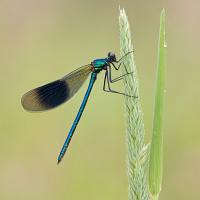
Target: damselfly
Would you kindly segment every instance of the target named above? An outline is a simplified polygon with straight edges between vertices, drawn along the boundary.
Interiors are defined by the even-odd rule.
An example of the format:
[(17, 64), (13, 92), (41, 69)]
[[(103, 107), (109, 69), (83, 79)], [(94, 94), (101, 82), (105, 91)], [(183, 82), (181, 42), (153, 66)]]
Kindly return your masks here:
[[(44, 111), (49, 110), (56, 107), (69, 100), (79, 89), (90, 74), (91, 76), (89, 84), (83, 100), (75, 119), (73, 123), (66, 139), (58, 157), (58, 163), (61, 161), (68, 147), (72, 137), (80, 119), (83, 112), (97, 76), (101, 71), (105, 71), (103, 90), (107, 92), (115, 93), (124, 95), (129, 96), (129, 95), (111, 89), (110, 84), (118, 81), (122, 79), (126, 75), (130, 73), (128, 73), (120, 76), (112, 80), (112, 69), (118, 70), (122, 64), (122, 59), (126, 56), (131, 52), (126, 53), (121, 59), (117, 60), (114, 53), (109, 52), (106, 58), (92, 60), (91, 64), (89, 64), (81, 67), (73, 71), (67, 75), (62, 78), (32, 90), (23, 95), (21, 102), (23, 107), (28, 111)], [(107, 89), (105, 88), (107, 83)]]

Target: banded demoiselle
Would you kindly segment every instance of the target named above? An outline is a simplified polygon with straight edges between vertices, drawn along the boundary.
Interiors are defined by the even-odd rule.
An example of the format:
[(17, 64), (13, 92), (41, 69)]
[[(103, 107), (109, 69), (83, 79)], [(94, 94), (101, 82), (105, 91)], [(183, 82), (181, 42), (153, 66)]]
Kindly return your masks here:
[[(58, 157), (58, 163), (61, 161), (68, 147), (72, 137), (80, 119), (83, 112), (97, 76), (101, 71), (105, 70), (103, 90), (107, 92), (115, 93), (130, 96), (128, 95), (111, 89), (110, 84), (118, 81), (122, 79), (126, 75), (130, 73), (125, 74), (114, 79), (112, 79), (112, 69), (119, 70), (122, 63), (122, 59), (126, 56), (131, 52), (126, 53), (121, 59), (117, 60), (115, 54), (109, 51), (107, 58), (97, 59), (94, 60), (89, 64), (81, 67), (73, 71), (62, 78), (42, 86), (29, 91), (23, 95), (21, 102), (25, 110), (34, 112), (40, 111), (44, 111), (49, 110), (58, 106), (69, 100), (80, 88), (89, 75), (90, 73), (91, 75), (89, 84), (83, 100), (78, 112), (65, 141)], [(106, 90), (106, 83), (108, 88)]]

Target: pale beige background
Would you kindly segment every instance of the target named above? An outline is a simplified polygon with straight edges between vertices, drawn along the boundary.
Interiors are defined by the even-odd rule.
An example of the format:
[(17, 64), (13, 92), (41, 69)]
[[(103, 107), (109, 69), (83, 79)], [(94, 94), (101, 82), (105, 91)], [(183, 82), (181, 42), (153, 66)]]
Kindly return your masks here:
[(110, 95), (102, 91), (103, 75), (99, 76), (87, 106), (66, 156), (60, 166), (56, 165), (57, 156), (81, 102), (86, 88), (87, 83), (71, 101), (57, 109), (45, 113), (33, 114), (25, 112), (20, 105), (20, 99), (23, 93), (32, 88), (61, 77), (72, 70), (82, 65), (89, 63), (96, 57), (103, 57), (111, 50), (119, 53), (118, 9), (119, 4), (126, 9), (130, 22), (134, 45), (135, 55), (140, 81), (140, 90), (144, 114), (147, 141), (151, 134), (157, 46), (159, 19), (159, 15), (162, 8), (166, 8), (168, 54), (167, 77), (166, 112), (164, 150), (165, 155), (164, 166), (163, 188), (160, 199), (165, 200), (186, 200), (200, 199), (199, 187), (200, 183), (200, 141), (199, 121), (200, 101), (199, 82), (200, 66), (199, 56), (200, 48), (200, 5), (198, 0), (141, 1), (127, 0), (96, 1), (44, 0), (0, 0), (0, 89), (1, 93), (0, 114), (0, 200), (24, 200), (87, 199), (104, 200), (113, 199), (118, 200), (127, 199), (127, 182), (125, 161), (126, 157), (124, 125), (123, 97), (115, 95)]

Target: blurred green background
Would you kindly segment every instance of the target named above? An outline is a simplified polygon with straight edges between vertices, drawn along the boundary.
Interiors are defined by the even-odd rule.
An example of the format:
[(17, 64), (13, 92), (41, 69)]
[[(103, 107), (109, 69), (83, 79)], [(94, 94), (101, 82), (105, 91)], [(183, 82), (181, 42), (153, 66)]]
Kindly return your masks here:
[[(87, 84), (84, 85), (76, 96), (66, 104), (52, 111), (34, 114), (24, 111), (20, 103), (21, 96), (28, 90), (63, 76), (79, 66), (89, 63), (95, 58), (106, 56), (109, 50), (119, 53), (119, 43), (118, 10), (119, 6), (124, 7), (128, 15), (132, 32), (136, 61), (140, 82), (140, 91), (144, 115), (146, 135), (146, 141), (149, 141), (152, 127), (153, 104), (156, 69), (156, 60), (160, 10), (165, 7), (166, 11), (168, 52), (167, 57), (167, 86), (165, 115), (164, 162), (164, 170), (163, 185), (160, 199), (164, 200), (191, 199), (200, 199), (199, 189), (200, 185), (200, 132), (199, 125), (200, 101), (199, 82), (200, 64), (199, 56), (200, 48), (200, 23), (200, 5), (198, 0), (139, 1), (127, 0), (96, 1), (88, 0), (83, 1), (57, 0), (0, 0), (0, 71), (1, 81), (0, 88), (1, 94), (0, 111), (0, 200), (7, 200), (13, 199), (18, 200), (92, 199), (100, 200), (113, 199), (118, 200), (127, 199), (126, 154), (123, 97), (102, 92), (103, 74), (99, 76), (87, 106), (68, 151), (61, 164), (57, 167), (56, 162), (58, 154), (82, 100)], [(118, 90), (123, 87), (117, 85)]]

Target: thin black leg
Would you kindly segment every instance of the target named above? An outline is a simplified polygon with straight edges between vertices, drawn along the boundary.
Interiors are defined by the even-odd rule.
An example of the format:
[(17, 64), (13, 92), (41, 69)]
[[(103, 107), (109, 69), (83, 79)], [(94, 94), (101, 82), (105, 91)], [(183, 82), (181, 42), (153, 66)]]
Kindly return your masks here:
[(117, 61), (115, 62), (118, 63), (125, 57), (131, 53), (135, 52), (133, 51), (129, 51), (131, 52), (128, 52)]
[[(112, 66), (116, 69), (114, 70), (119, 70), (119, 69), (123, 63), (124, 66), (124, 63), (122, 62), (120, 62), (119, 66), (117, 66), (113, 63), (109, 63), (111, 64), (112, 64)], [(125, 69), (126, 71), (126, 68)], [(128, 73), (128, 72), (127, 71), (127, 73)]]
[(107, 70), (106, 70), (104, 78), (103, 90), (107, 92), (110, 92), (106, 90), (106, 84), (107, 74)]
[(122, 80), (123, 77), (127, 75), (131, 74), (134, 72), (130, 72), (122, 75), (113, 79), (112, 80), (112, 76), (111, 73), (112, 75), (112, 70), (110, 65), (109, 64), (108, 69), (109, 73), (108, 71), (109, 82), (112, 83)]
[[(103, 89), (105, 92), (109, 92), (117, 94), (120, 94), (126, 96), (131, 97), (133, 96), (120, 92), (116, 91), (111, 89), (110, 84), (108, 73), (108, 70), (106, 70), (104, 78), (104, 82)], [(107, 91), (106, 87), (106, 82), (107, 80), (108, 89)]]
[(114, 70), (119, 70), (119, 69), (121, 66), (122, 62), (118, 65), (120, 66), (115, 66), (115, 64), (111, 62), (112, 66), (116, 69)]

